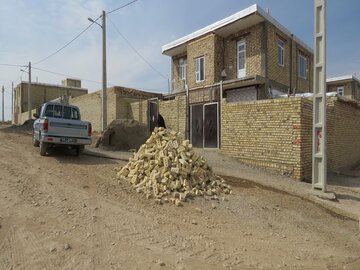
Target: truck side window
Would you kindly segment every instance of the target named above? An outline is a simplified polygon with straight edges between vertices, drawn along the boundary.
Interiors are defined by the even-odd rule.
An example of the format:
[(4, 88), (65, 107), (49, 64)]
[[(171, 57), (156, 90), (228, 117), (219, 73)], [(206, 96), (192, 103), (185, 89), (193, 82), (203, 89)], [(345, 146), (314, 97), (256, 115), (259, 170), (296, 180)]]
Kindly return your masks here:
[(77, 109), (73, 108), (71, 108), (72, 112), (71, 118), (75, 120), (80, 120), (79, 117), (79, 113)]
[(53, 117), (53, 114), (54, 110), (53, 105), (48, 105), (46, 108), (45, 112), (45, 116), (48, 117)]
[(62, 112), (63, 106), (61, 105), (55, 105), (54, 108), (54, 117), (58, 118), (62, 118)]
[(71, 112), (72, 108), (70, 107), (64, 106), (64, 116), (63, 118), (67, 119), (71, 119), (72, 117)]

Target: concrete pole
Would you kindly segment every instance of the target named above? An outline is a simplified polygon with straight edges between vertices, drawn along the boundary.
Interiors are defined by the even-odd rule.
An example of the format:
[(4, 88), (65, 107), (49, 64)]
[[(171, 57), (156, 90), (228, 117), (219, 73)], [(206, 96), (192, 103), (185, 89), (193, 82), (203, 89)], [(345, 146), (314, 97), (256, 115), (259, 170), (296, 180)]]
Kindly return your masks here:
[(28, 119), (32, 119), (31, 112), (31, 62), (29, 62), (29, 69), (28, 73), (29, 77), (28, 86)]
[(12, 88), (11, 103), (11, 120), (13, 123), (14, 118), (13, 120), (14, 116), (13, 118), (14, 112), (14, 82), (12, 82), (12, 86), (11, 90)]
[(326, 192), (327, 177), (327, 152), (326, 137), (327, 139), (326, 124), (326, 0), (314, 0), (314, 14), (315, 18), (314, 23), (314, 81), (313, 116), (313, 157), (312, 180), (312, 189), (320, 189), (324, 192)]
[(107, 126), (107, 81), (106, 60), (106, 15), (105, 11), (102, 11), (102, 56), (103, 60), (102, 67), (102, 114), (102, 130), (104, 131)]
[(4, 86), (2, 86), (2, 123), (4, 123), (5, 122), (4, 117)]

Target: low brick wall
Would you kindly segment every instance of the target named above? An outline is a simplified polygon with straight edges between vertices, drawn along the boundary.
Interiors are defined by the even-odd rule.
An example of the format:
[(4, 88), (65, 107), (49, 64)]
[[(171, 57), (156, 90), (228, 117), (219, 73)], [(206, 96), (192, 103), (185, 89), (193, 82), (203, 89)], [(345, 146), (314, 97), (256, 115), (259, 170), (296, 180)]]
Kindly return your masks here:
[(301, 179), (301, 131), (300, 127), (301, 119), (301, 98), (295, 98), (291, 99), (281, 99), (234, 103), (227, 103), (224, 99), (221, 111), (221, 152), (225, 154), (236, 158), (242, 162), (278, 171), (288, 175), (296, 179)]
[[(290, 176), (295, 179), (311, 181), (312, 175), (312, 137), (313, 103), (311, 99), (299, 98), (288, 98), (284, 99), (269, 100), (240, 103), (223, 103), (222, 107), (221, 144), (221, 151), (225, 154), (232, 156), (245, 163), (271, 169)], [(327, 101), (327, 151), (328, 171), (333, 171), (345, 166), (351, 166), (360, 160), (360, 116), (360, 108), (353, 102), (344, 101), (335, 97), (329, 97)]]
[(355, 105), (355, 103), (345, 102), (336, 98), (331, 98), (328, 103), (328, 124), (328, 170), (334, 170), (346, 166), (353, 165), (360, 160), (360, 108)]

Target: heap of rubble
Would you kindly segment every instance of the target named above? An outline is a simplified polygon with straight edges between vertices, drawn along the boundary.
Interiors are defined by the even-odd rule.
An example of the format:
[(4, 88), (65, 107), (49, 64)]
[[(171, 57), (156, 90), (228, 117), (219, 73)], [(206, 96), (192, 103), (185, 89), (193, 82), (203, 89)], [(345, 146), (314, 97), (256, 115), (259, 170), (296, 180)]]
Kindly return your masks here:
[(148, 199), (153, 198), (159, 203), (170, 202), (181, 206), (181, 202), (185, 201), (189, 198), (196, 196), (209, 196), (216, 200), (221, 193), (230, 194), (231, 190), (230, 186), (226, 184), (222, 178), (213, 174), (211, 167), (209, 167), (205, 159), (195, 154), (192, 146), (188, 140), (181, 140), (177, 132), (159, 127), (161, 128), (156, 128), (148, 140), (143, 144), (126, 165), (121, 168), (117, 175), (119, 179), (129, 181), (138, 193), (144, 193)]

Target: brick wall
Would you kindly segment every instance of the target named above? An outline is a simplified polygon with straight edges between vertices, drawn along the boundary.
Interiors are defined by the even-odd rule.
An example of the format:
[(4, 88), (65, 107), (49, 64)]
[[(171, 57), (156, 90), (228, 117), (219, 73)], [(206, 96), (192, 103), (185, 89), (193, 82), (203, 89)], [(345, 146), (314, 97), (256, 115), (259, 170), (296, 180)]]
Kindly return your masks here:
[(170, 128), (180, 133), (183, 139), (184, 138), (186, 137), (186, 96), (178, 96), (174, 98), (176, 99), (171, 100), (163, 101), (165, 100), (159, 101), (159, 110), (160, 114), (164, 117), (165, 123), (167, 128)]
[(239, 103), (228, 103), (224, 101), (222, 106), (221, 131), (222, 136), (221, 139), (222, 153), (232, 156), (247, 164), (252, 164), (281, 172), (297, 179), (301, 179), (300, 152), (301, 148), (300, 141), (301, 133), (299, 128), (296, 128), (300, 125), (301, 103), (301, 98), (295, 98), (291, 99), (283, 99), (256, 101)]
[[(242, 103), (228, 103), (224, 101), (222, 106), (221, 137), (222, 152), (238, 159), (242, 162), (274, 170), (289, 175), (294, 179), (311, 181), (312, 173), (312, 100), (303, 98), (287, 98), (283, 99), (257, 101)], [(332, 171), (345, 166), (351, 166), (360, 160), (360, 141), (356, 139), (360, 137), (360, 108), (354, 103), (343, 101), (335, 96), (327, 99), (327, 132), (328, 171)]]
[(133, 119), (141, 123), (148, 125), (148, 101), (146, 100), (142, 101), (132, 102), (129, 104), (129, 119)]
[(328, 166), (329, 170), (335, 170), (344, 166), (352, 165), (360, 160), (360, 109), (355, 103), (345, 102), (335, 97), (336, 98), (329, 98), (328, 103), (328, 122), (329, 120), (328, 129)]
[(101, 117), (101, 98), (100, 91), (98, 91), (93, 93), (79, 97), (74, 98), (70, 99), (70, 104), (73, 105), (78, 106), (80, 110), (82, 120), (90, 121), (92, 123), (92, 127), (93, 131), (101, 131), (101, 122), (102, 124)]

